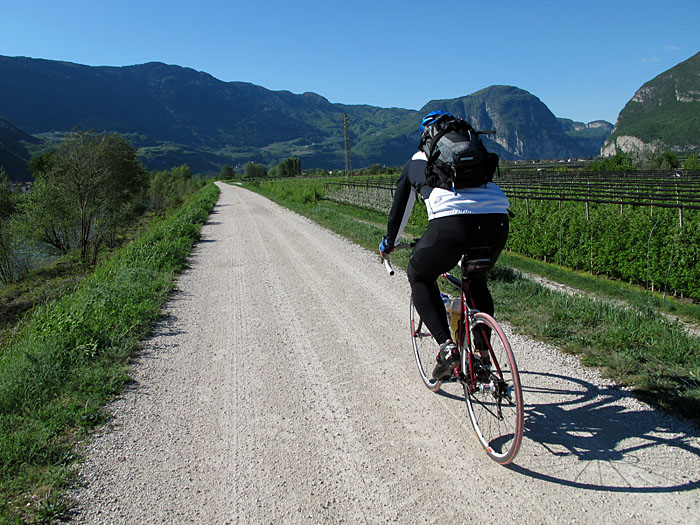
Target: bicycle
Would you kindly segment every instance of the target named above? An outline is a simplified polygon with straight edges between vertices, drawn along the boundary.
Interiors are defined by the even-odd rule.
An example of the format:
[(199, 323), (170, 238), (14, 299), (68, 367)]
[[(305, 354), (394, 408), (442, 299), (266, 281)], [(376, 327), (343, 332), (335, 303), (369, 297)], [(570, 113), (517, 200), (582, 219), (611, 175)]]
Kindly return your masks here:
[[(417, 312), (412, 297), (410, 303), (410, 322), (413, 350), (420, 375), (426, 387), (436, 393), (445, 382), (459, 382), (462, 386), (470, 420), (480, 443), (490, 458), (503, 466), (511, 462), (519, 451), (522, 439), (524, 422), (522, 389), (516, 362), (511, 347), (501, 326), (492, 316), (475, 309), (469, 286), (471, 277), (487, 272), (490, 268), (489, 247), (472, 249), (460, 259), (461, 279), (445, 272), (441, 276), (450, 286), (459, 291), (461, 298), (460, 316), (454, 340), (460, 353), (460, 362), (447, 380), (435, 380), (430, 376), (439, 347)], [(393, 276), (394, 272), (388, 255), (384, 255), (384, 263), (388, 273)], [(394, 249), (412, 248), (417, 242), (398, 244)]]

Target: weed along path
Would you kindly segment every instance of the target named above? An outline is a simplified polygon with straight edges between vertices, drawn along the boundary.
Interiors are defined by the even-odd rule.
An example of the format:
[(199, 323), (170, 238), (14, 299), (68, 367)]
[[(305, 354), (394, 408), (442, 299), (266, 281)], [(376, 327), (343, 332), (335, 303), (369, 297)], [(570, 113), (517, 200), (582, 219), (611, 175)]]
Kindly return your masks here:
[(650, 408), (556, 350), (508, 332), (521, 368), (526, 407), (525, 438), (514, 464), (507, 468), (496, 465), (484, 454), (474, 436), (458, 389), (434, 395), (423, 386), (415, 367), (407, 328), (409, 288), (403, 272), (388, 278), (376, 256), (249, 191), (221, 183), (221, 195), (159, 327), (132, 365), (133, 384), (110, 408), (115, 418), (87, 447), (79, 477), (83, 487), (74, 491), (76, 523), (337, 523), (426, 523), (489, 523), (521, 520), (526, 523), (700, 523), (700, 438), (695, 427)]

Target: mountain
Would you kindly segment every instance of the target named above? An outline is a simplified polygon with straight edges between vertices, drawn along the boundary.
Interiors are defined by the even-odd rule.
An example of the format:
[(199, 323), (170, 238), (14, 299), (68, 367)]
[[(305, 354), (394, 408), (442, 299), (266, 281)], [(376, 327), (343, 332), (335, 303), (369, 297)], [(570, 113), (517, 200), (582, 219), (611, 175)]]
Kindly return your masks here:
[(28, 181), (32, 179), (28, 163), (30, 155), (26, 145), (41, 143), (38, 139), (26, 133), (10, 122), (0, 117), (0, 164), (5, 170), (11, 181), (16, 182)]
[(602, 155), (613, 155), (617, 149), (628, 152), (637, 149), (670, 149), (676, 151), (700, 151), (700, 52), (685, 61), (662, 73), (642, 86), (625, 106), (618, 116), (617, 122), (601, 151)]
[(162, 157), (170, 167), (176, 156), (187, 159), (199, 155), (212, 165), (237, 159), (270, 162), (297, 155), (305, 159), (304, 166), (325, 165), (337, 167), (344, 165), (344, 141), (343, 114), (348, 113), (353, 139), (379, 132), (416, 112), (408, 110), (334, 104), (313, 93), (298, 95), (285, 91), (273, 91), (245, 82), (223, 82), (205, 73), (186, 68), (155, 63), (124, 67), (93, 67), (69, 63), (19, 57), (0, 57), (0, 115), (32, 134), (60, 131), (67, 132), (77, 127), (99, 131), (104, 130), (136, 135), (136, 145), (157, 164)]
[(577, 122), (569, 119), (557, 118), (565, 133), (570, 137), (576, 140), (582, 147), (586, 147), (589, 154), (586, 156), (598, 156), (601, 148), (613, 129), (613, 125), (607, 121), (601, 120), (593, 121), (589, 123)]
[(225, 162), (238, 167), (250, 160), (270, 165), (291, 156), (300, 156), (304, 168), (340, 168), (344, 166), (344, 114), (348, 115), (353, 167), (362, 167), (372, 164), (401, 165), (418, 144), (418, 127), (423, 114), (436, 106), (473, 120), (475, 127), (494, 128), (499, 132), (491, 146), (506, 159), (560, 158), (590, 156), (590, 146), (576, 137), (567, 135), (547, 107), (534, 96), (523, 90), (508, 86), (493, 86), (463, 98), (430, 102), (419, 111), (396, 108), (335, 104), (314, 93), (294, 94), (287, 91), (272, 91), (246, 82), (223, 82), (206, 73), (178, 66), (154, 63), (122, 67), (94, 67), (71, 63), (21, 57), (0, 57), (0, 115), (28, 133), (52, 141), (76, 128), (120, 132), (130, 139), (149, 169), (166, 169), (186, 161), (195, 172), (216, 172)]
[(497, 132), (493, 140), (486, 138), (485, 143), (488, 149), (497, 153), (504, 159), (512, 160), (527, 159), (560, 159), (572, 157), (585, 157), (597, 155), (600, 147), (592, 149), (587, 139), (582, 140), (576, 134), (570, 135), (565, 132), (562, 125), (547, 107), (535, 96), (526, 91), (516, 87), (499, 85), (489, 87), (468, 96), (456, 99), (431, 101), (421, 109), (421, 113), (439, 109), (443, 109), (458, 116), (467, 118), (477, 130), (486, 130), (495, 129)]

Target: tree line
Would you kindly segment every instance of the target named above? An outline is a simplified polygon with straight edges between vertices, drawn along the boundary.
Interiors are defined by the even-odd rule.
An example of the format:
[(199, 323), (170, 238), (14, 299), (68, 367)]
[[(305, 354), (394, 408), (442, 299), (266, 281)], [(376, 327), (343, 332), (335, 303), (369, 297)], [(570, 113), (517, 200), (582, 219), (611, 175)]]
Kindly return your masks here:
[(120, 233), (148, 212), (162, 216), (207, 182), (204, 178), (193, 175), (186, 165), (165, 171), (149, 172), (137, 158), (136, 150), (123, 136), (113, 133), (74, 132), (56, 151), (45, 152), (29, 160), (34, 180), (29, 192), (12, 191), (6, 173), (0, 167), (0, 282), (7, 283), (30, 269), (32, 255), (38, 251), (56, 255), (75, 254), (80, 263), (94, 266), (102, 249), (115, 247)]
[[(269, 169), (265, 165), (256, 163), (252, 161), (247, 162), (244, 166), (241, 174), (237, 174), (233, 168), (229, 165), (224, 165), (219, 174), (219, 178), (223, 180), (232, 179), (237, 177), (241, 177), (245, 179), (257, 179), (265, 177), (274, 178), (296, 177), (302, 175), (306, 176), (325, 177), (333, 174), (333, 172), (322, 168), (309, 169), (302, 171), (300, 158), (296, 157), (291, 157), (280, 162)], [(351, 175), (371, 175), (398, 174), (401, 172), (402, 166), (394, 167), (389, 167), (376, 163), (366, 167), (352, 170)]]
[(654, 170), (669, 170), (673, 169), (700, 170), (700, 159), (697, 154), (689, 154), (681, 163), (681, 158), (677, 152), (669, 151), (663, 151), (639, 150), (641, 151), (627, 152), (619, 151), (614, 155), (609, 157), (597, 159), (591, 162), (586, 169), (593, 171), (609, 171), (613, 172), (630, 171), (639, 169)]
[[(256, 163), (252, 161), (247, 162), (243, 167), (241, 176), (246, 179), (253, 179), (265, 177), (279, 178), (280, 177), (293, 177), (301, 175), (301, 160), (297, 157), (291, 157), (279, 163), (268, 170), (265, 165)], [(238, 176), (232, 166), (225, 164), (219, 173), (219, 178), (223, 180), (235, 179)]]

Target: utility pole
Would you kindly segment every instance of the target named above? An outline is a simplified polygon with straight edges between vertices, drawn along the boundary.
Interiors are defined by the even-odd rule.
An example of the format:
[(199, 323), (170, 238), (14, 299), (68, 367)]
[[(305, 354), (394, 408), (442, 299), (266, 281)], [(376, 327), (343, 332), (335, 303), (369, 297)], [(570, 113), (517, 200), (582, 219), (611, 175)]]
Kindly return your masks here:
[(346, 178), (349, 178), (350, 173), (352, 169), (351, 160), (350, 142), (348, 124), (348, 118), (347, 114), (344, 114), (344, 133), (345, 155), (345, 170)]

